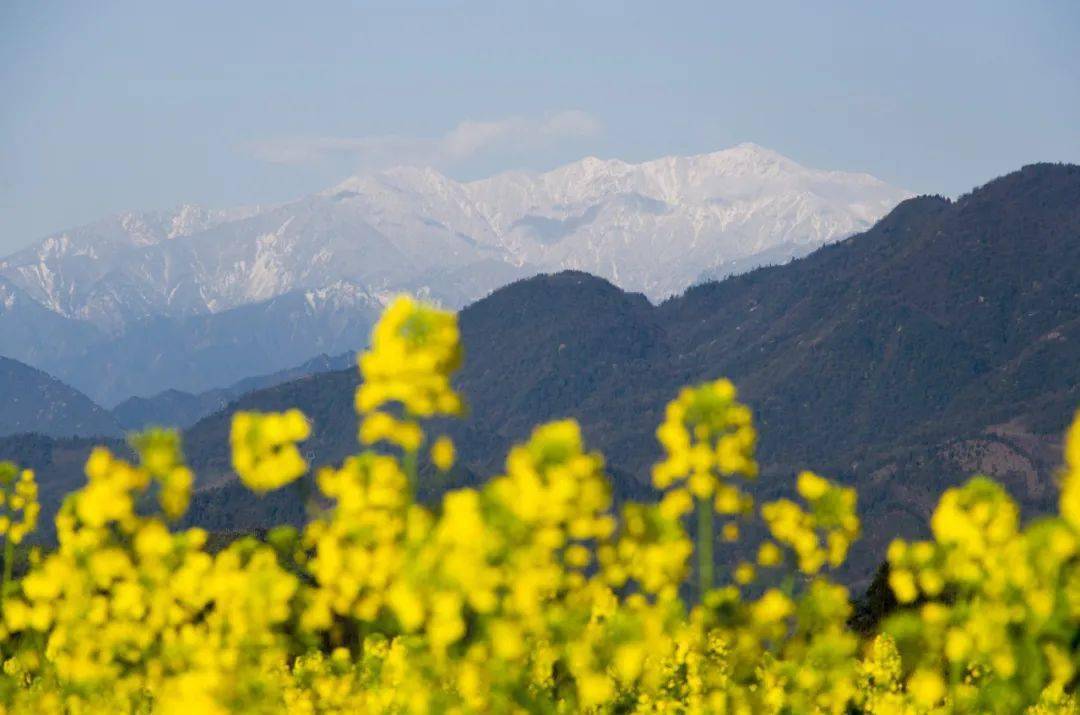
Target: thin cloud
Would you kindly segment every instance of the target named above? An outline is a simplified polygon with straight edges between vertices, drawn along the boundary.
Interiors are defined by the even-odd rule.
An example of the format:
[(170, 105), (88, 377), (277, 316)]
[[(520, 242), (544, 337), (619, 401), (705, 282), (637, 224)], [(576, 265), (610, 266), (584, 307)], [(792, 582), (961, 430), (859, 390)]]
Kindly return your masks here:
[(564, 141), (599, 135), (603, 129), (601, 122), (589, 113), (578, 110), (564, 110), (538, 118), (516, 117), (485, 121), (463, 121), (440, 137), (426, 138), (389, 135), (362, 137), (284, 137), (250, 143), (245, 147), (254, 158), (274, 164), (303, 165), (343, 158), (353, 160), (363, 168), (377, 168), (395, 165), (423, 165), (446, 167), (478, 157), (506, 151), (549, 147)]

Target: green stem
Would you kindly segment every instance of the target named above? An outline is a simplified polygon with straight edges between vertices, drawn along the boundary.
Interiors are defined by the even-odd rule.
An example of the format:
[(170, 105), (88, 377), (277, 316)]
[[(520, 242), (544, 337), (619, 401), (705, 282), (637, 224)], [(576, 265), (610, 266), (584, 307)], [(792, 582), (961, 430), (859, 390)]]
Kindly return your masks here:
[(417, 470), (418, 454), (417, 450), (409, 450), (404, 453), (403, 464), (407, 478), (411, 496), (415, 498), (417, 491)]
[(313, 483), (314, 477), (310, 471), (300, 477), (298, 487), (300, 494), (300, 498), (304, 506), (304, 516), (305, 520), (310, 520), (315, 517), (316, 509), (316, 505), (314, 495)]
[(697, 518), (698, 524), (697, 535), (699, 602), (703, 602), (706, 593), (712, 588), (713, 582), (714, 557), (713, 546), (714, 537), (713, 508), (709, 499), (697, 498)]
[(5, 535), (4, 560), (2, 582), (0, 582), (0, 598), (6, 599), (10, 582), (11, 584), (14, 556), (14, 545), (9, 536)]
[(780, 587), (783, 594), (788, 597), (793, 597), (796, 583), (796, 575), (797, 565), (793, 558), (791, 553), (785, 548), (783, 553), (784, 555), (784, 575)]

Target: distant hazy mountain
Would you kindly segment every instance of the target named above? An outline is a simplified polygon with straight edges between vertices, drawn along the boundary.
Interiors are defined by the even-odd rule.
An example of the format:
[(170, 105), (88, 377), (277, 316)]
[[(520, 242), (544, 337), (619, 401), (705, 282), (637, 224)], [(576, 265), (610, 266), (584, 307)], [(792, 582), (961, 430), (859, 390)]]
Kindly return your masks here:
[(373, 322), (381, 311), (381, 302), (352, 285), (339, 283), (322, 290), (298, 291), (223, 312), (179, 318), (160, 317), (140, 321), (118, 335), (79, 352), (41, 359), (42, 366), (108, 406), (131, 396), (152, 396), (167, 388), (198, 393), (233, 384), (248, 377), (288, 370), (321, 354), (341, 354), (365, 344)]
[(319, 373), (345, 369), (355, 364), (355, 353), (350, 352), (334, 356), (322, 355), (312, 359), (297, 367), (270, 374), (246, 378), (226, 388), (219, 388), (195, 394), (172, 389), (164, 391), (151, 397), (131, 397), (112, 409), (112, 414), (125, 430), (139, 430), (152, 426), (162, 426), (182, 428), (190, 427), (204, 417), (220, 410), (244, 394)]
[(751, 257), (784, 244), (815, 246), (867, 228), (907, 194), (867, 175), (811, 170), (759, 146), (744, 144), (728, 150), (692, 157), (669, 157), (639, 164), (589, 158), (544, 174), (508, 173), (472, 183), (458, 183), (430, 169), (402, 168), (350, 179), (325, 192), (277, 207), (214, 212), (186, 205), (175, 213), (126, 214), (53, 236), (0, 261), (0, 274), (54, 312), (113, 329), (153, 316), (182, 316), (221, 311), (299, 290), (320, 289), (344, 280), (372, 292), (406, 289), (425, 292), (453, 306), (475, 299), (519, 274), (570, 268), (586, 270), (656, 299), (682, 290), (707, 269)]
[(186, 204), (175, 211), (128, 212), (48, 237), (0, 262), (0, 273), (38, 302), (60, 315), (114, 329), (146, 317), (167, 314), (179, 315), (205, 312), (205, 302), (188, 295), (190, 260), (186, 260), (186, 239), (221, 225), (258, 213), (258, 209), (239, 209), (231, 211), (212, 211)]
[(16, 359), (39, 367), (60, 356), (78, 354), (103, 340), (105, 334), (90, 323), (66, 317), (45, 307), (9, 281), (0, 276), (0, 355)]
[[(693, 157), (670, 157), (638, 164), (589, 158), (544, 174), (508, 173), (469, 183), (456, 182), (430, 169), (401, 168), (352, 178), (328, 190), (284, 205), (216, 211), (186, 206), (174, 212), (128, 213), (57, 234), (0, 261), (1, 326), (11, 323), (18, 329), (0, 334), (0, 353), (42, 367), (106, 404), (171, 389), (196, 392), (227, 385), (249, 375), (280, 370), (314, 356), (358, 346), (354, 332), (394, 292), (409, 291), (457, 308), (521, 277), (564, 268), (585, 270), (657, 300), (678, 292), (707, 275), (713, 277), (787, 259), (869, 227), (907, 194), (867, 175), (811, 170), (761, 147), (745, 143), (729, 150)], [(344, 314), (363, 316), (349, 323)]]
[(0, 436), (22, 433), (30, 433), (58, 437), (81, 435), (86, 436), (112, 437), (121, 434), (122, 429), (110, 413), (100, 407), (83, 394), (42, 372), (15, 360), (0, 357)]

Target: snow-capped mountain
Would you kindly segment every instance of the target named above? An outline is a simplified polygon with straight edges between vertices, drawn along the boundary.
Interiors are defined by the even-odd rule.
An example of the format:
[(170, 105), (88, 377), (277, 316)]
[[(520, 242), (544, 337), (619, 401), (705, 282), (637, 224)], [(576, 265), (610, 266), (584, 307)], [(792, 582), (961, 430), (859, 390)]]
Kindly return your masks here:
[(211, 211), (187, 205), (175, 212), (127, 213), (50, 237), (0, 262), (0, 274), (54, 312), (111, 329), (154, 315), (179, 316), (218, 312), (297, 290), (320, 289), (343, 280), (376, 292), (421, 291), (456, 307), (519, 275), (570, 268), (586, 270), (657, 300), (680, 291), (704, 273), (730, 262), (750, 266), (754, 256), (788, 245), (814, 247), (867, 228), (907, 194), (868, 175), (812, 170), (756, 145), (744, 144), (724, 151), (692, 157), (669, 157), (639, 164), (589, 158), (543, 174), (513, 172), (470, 183), (456, 182), (431, 169), (402, 168), (349, 179), (328, 190), (279, 207)]
[(160, 294), (174, 292), (184, 283), (173, 278), (174, 271), (184, 271), (182, 264), (187, 245), (185, 240), (212, 229), (259, 213), (259, 207), (214, 211), (191, 205), (184, 205), (173, 211), (127, 212), (51, 236), (0, 261), (0, 275), (45, 307), (65, 317), (83, 320), (105, 327), (118, 328), (131, 321), (165, 312), (168, 304), (182, 304), (185, 296), (175, 294), (162, 300)]
[[(657, 300), (681, 291), (704, 276), (716, 276), (786, 259), (869, 227), (908, 194), (868, 175), (810, 169), (752, 143), (725, 150), (692, 157), (668, 157), (638, 164), (590, 158), (544, 173), (511, 172), (472, 182), (457, 182), (432, 169), (398, 168), (351, 178), (327, 190), (286, 204), (217, 211), (186, 205), (173, 212), (127, 213), (54, 235), (0, 261), (0, 278), (8, 290), (61, 318), (91, 326), (114, 342), (156, 321), (184, 321), (274, 302), (281, 296), (305, 296), (312, 306), (339, 315), (351, 305), (367, 313), (395, 292), (409, 291), (457, 308), (518, 277), (570, 268), (588, 271)], [(36, 351), (0, 344), (0, 353), (30, 359)], [(94, 395), (92, 380), (60, 374), (62, 378)], [(297, 300), (287, 300), (292, 316), (299, 315)]]
[(867, 175), (809, 170), (776, 153), (749, 143), (728, 150), (693, 157), (669, 157), (640, 164), (590, 158), (542, 175), (508, 174), (467, 185), (507, 250), (524, 264), (579, 269), (606, 277), (626, 289), (643, 292), (654, 300), (682, 291), (706, 271), (737, 261), (753, 268), (753, 257), (789, 244), (810, 249), (867, 228), (908, 194)]

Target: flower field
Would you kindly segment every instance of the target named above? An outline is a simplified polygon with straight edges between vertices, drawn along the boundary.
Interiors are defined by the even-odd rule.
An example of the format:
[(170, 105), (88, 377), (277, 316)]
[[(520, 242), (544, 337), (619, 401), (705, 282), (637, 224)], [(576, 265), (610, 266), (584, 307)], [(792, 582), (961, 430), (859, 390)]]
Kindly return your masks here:
[[(450, 491), (434, 509), (414, 500), (418, 480), (453, 468), (456, 450), (447, 436), (428, 433), (426, 420), (462, 415), (467, 401), (452, 385), (463, 358), (455, 315), (400, 297), (385, 311), (360, 362), (358, 454), (315, 471), (309, 522), (301, 529), (284, 526), (210, 552), (205, 531), (171, 527), (185, 513), (195, 481), (175, 432), (156, 429), (131, 437), (136, 464), (99, 447), (86, 463), (87, 485), (67, 498), (56, 518), (57, 545), (26, 549), (39, 514), (33, 473), (0, 464), (0, 531), (4, 536), (0, 700), (6, 712), (296, 712), (607, 712), (830, 713), (1073, 712), (1080, 652), (1080, 418), (1067, 434), (1058, 513), (1022, 525), (1017, 505), (996, 482), (981, 476), (943, 494), (930, 522), (932, 541), (893, 543), (888, 550), (889, 584), (900, 606), (869, 637), (850, 628), (851, 595), (833, 576), (861, 531), (855, 492), (809, 471), (796, 475), (793, 498), (756, 505), (745, 486), (757, 476), (754, 417), (726, 379), (689, 387), (674, 396), (656, 433), (664, 455), (654, 468), (655, 503), (614, 505), (602, 456), (589, 450), (575, 421), (543, 424), (507, 455), (504, 471), (477, 488)], [(278, 489), (309, 473), (301, 448), (311, 429), (303, 413), (236, 413), (230, 436), (234, 472), (256, 494)], [(733, 562), (723, 550), (736, 545), (749, 557)], [(13, 570), (16, 551), (28, 552), (26, 569)]]

